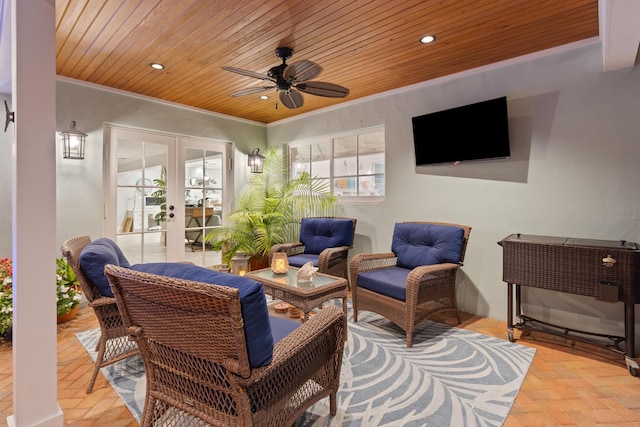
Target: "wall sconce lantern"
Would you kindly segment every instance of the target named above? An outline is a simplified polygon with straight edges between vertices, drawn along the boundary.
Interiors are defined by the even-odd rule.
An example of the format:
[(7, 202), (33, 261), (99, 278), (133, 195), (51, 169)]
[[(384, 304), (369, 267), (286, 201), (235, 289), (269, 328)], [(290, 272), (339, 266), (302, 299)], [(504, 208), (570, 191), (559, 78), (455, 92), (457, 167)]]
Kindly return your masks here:
[(248, 164), (251, 173), (262, 173), (263, 169), (263, 165), (265, 157), (259, 154), (259, 149), (256, 147), (248, 157)]
[(249, 257), (247, 257), (243, 251), (237, 251), (236, 255), (231, 259), (231, 273), (235, 275), (244, 276), (248, 270), (249, 264)]
[(271, 264), (271, 269), (273, 273), (278, 274), (283, 274), (288, 272), (289, 266), (287, 254), (286, 252), (274, 252)]
[(85, 145), (87, 134), (77, 130), (75, 121), (71, 121), (69, 130), (62, 131), (60, 134), (62, 138), (63, 146), (63, 158), (68, 159), (84, 159)]

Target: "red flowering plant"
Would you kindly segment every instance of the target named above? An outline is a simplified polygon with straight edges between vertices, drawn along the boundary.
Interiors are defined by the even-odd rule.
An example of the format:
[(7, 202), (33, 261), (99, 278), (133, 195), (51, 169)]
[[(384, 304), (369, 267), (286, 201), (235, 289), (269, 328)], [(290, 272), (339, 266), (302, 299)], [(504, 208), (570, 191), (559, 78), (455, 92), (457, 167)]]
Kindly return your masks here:
[[(77, 280), (71, 268), (64, 258), (58, 258), (56, 262), (57, 307), (57, 314), (60, 315), (67, 313), (79, 304), (81, 297), (80, 291), (77, 287)], [(9, 258), (0, 259), (0, 334), (4, 334), (11, 329), (13, 317), (12, 294), (12, 262)]]
[(9, 258), (0, 259), (0, 334), (4, 334), (11, 328), (12, 324), (12, 262)]

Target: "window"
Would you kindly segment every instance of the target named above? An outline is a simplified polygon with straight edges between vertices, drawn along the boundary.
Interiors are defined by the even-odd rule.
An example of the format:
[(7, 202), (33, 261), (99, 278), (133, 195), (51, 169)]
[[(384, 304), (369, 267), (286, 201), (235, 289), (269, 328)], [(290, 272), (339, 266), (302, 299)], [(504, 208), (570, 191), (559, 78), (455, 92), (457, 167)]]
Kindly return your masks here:
[(349, 133), (319, 138), (310, 141), (289, 143), (289, 156), (290, 176), (295, 177), (305, 172), (315, 179), (327, 181), (334, 194), (338, 196), (341, 201), (383, 201), (385, 193), (385, 151), (384, 128), (361, 130)]

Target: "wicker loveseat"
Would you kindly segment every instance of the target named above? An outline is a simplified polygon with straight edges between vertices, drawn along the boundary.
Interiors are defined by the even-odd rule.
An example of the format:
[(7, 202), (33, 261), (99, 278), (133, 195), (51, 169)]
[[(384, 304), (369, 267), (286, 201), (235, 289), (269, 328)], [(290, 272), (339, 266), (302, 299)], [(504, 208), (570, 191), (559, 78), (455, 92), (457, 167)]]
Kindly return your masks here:
[(129, 268), (107, 265), (105, 270), (129, 334), (139, 347), (144, 361), (147, 381), (146, 399), (141, 425), (199, 425), (203, 423), (219, 426), (290, 426), (310, 405), (329, 395), (330, 413), (334, 416), (346, 331), (346, 318), (338, 306), (327, 307), (304, 323), (269, 316), (264, 292), (261, 285), (250, 279), (186, 264), (157, 263), (136, 265)]
[(413, 329), (426, 318), (436, 313), (449, 311), (455, 314), (456, 318), (460, 322), (456, 299), (456, 275), (463, 262), (471, 227), (455, 224), (431, 222), (405, 222), (395, 224), (390, 253), (357, 254), (351, 259), (350, 267), (353, 307), (353, 319), (357, 322), (358, 310), (366, 310), (375, 312), (387, 318), (405, 330), (407, 347), (413, 347)]

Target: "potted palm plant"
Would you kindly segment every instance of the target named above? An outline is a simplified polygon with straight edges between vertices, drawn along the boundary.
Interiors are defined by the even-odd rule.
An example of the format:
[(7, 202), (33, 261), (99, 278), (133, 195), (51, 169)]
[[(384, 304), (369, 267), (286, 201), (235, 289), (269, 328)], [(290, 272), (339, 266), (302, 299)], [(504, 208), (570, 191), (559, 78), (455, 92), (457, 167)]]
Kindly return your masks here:
[(296, 241), (301, 218), (312, 216), (332, 216), (338, 198), (330, 193), (329, 183), (325, 180), (315, 179), (306, 173), (288, 180), (286, 159), (279, 150), (271, 149), (266, 153), (262, 173), (250, 174), (248, 181), (248, 185), (234, 203), (233, 211), (227, 216), (228, 226), (214, 229), (206, 234), (205, 241), (211, 244), (213, 250), (222, 250), (222, 261), (228, 264), (239, 250), (251, 257), (251, 270), (265, 265), (269, 249), (275, 244)]

